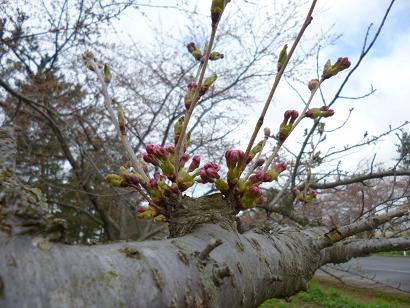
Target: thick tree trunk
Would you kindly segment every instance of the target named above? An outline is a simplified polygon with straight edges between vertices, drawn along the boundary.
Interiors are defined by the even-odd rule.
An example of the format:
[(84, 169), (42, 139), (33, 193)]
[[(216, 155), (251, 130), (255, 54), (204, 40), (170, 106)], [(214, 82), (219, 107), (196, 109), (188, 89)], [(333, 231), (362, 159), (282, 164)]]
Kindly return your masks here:
[[(316, 241), (317, 235), (311, 232), (284, 231), (274, 234), (249, 232), (242, 235), (215, 225), (203, 225), (190, 235), (175, 239), (159, 241), (149, 241), (141, 243), (129, 242), (95, 246), (72, 246), (48, 242), (43, 239), (23, 236), (13, 237), (0, 233), (0, 274), (3, 285), (0, 307), (255, 307), (270, 297), (286, 297), (305, 289), (307, 284), (320, 264), (320, 255)], [(200, 256), (200, 252), (206, 248), (212, 239), (220, 239), (223, 243), (212, 250), (209, 256)]]
[[(408, 213), (407, 207), (330, 231), (320, 227), (301, 230), (273, 224), (241, 234), (237, 232), (228, 207), (224, 210), (221, 197), (216, 195), (195, 200), (186, 198), (187, 209), (202, 210), (194, 216), (178, 214), (172, 222), (174, 233), (187, 235), (167, 240), (139, 242), (121, 242), (112, 244), (92, 246), (72, 246), (49, 241), (60, 239), (66, 223), (47, 214), (46, 203), (39, 191), (21, 184), (13, 174), (14, 165), (5, 161), (12, 143), (6, 142), (3, 147), (0, 139), (0, 161), (0, 307), (214, 307), (254, 307), (271, 297), (288, 297), (306, 288), (315, 271), (323, 264), (346, 261), (352, 257), (376, 251), (410, 247), (410, 239), (389, 239), (378, 241), (352, 241), (346, 239), (357, 233), (373, 229), (395, 217), (400, 217)], [(0, 135), (6, 141), (14, 136), (7, 130), (0, 130)], [(209, 225), (203, 221), (219, 223)]]

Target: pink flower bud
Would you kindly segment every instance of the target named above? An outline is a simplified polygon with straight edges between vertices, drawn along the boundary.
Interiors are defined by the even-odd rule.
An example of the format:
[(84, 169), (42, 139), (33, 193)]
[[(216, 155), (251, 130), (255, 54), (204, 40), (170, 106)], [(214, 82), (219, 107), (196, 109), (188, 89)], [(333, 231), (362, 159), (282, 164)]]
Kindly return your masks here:
[(166, 145), (164, 148), (168, 153), (173, 154), (175, 153), (175, 147), (172, 145)]
[(258, 203), (261, 204), (265, 204), (267, 202), (267, 198), (265, 196), (261, 195), (260, 195), (258, 199)]
[(152, 188), (150, 189), (157, 187), (157, 181), (154, 179), (150, 179), (148, 182), (147, 186), (149, 187), (147, 188)]
[(180, 160), (180, 165), (182, 168), (189, 159), (189, 155), (185, 153), (181, 155)]
[(214, 182), (214, 180), (219, 178), (220, 177), (218, 173), (219, 169), (220, 171), (220, 166), (219, 166), (216, 164), (211, 162), (207, 162), (201, 169), (200, 172), (200, 176), (204, 184), (205, 183), (210, 182)]
[(254, 183), (259, 183), (263, 181), (265, 177), (265, 172), (263, 170), (259, 170), (257, 171), (249, 177), (250, 182), (256, 184)]
[(231, 169), (235, 168), (235, 167), (239, 161), (241, 161), (244, 157), (245, 153), (243, 152), (244, 151), (231, 149), (226, 151), (225, 156), (228, 168)]
[(284, 162), (279, 163), (275, 164), (274, 168), (276, 169), (278, 173), (280, 173), (286, 170), (287, 168), (287, 164)]
[(200, 163), (200, 156), (198, 155), (194, 155), (192, 159), (191, 163), (189, 167), (188, 172), (191, 172), (195, 170), (199, 167)]
[(154, 154), (154, 146), (155, 148), (154, 144), (147, 144), (146, 146), (146, 150), (148, 154)]
[(262, 193), (260, 189), (257, 185), (254, 185), (250, 187), (249, 192), (253, 197), (259, 197)]

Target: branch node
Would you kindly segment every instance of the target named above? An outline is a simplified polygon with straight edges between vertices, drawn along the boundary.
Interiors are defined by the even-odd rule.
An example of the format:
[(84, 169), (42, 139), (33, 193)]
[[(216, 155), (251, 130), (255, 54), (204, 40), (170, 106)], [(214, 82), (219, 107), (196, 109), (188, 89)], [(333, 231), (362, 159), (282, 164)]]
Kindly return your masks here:
[(232, 273), (228, 265), (225, 264), (222, 268), (219, 268), (219, 267), (216, 263), (213, 268), (213, 279), (216, 286), (218, 286), (222, 285), (224, 278), (230, 277), (232, 274)]
[(214, 249), (222, 244), (222, 240), (220, 239), (212, 239), (207, 245), (200, 253), (199, 255), (199, 259), (205, 261), (207, 258), (208, 260), (209, 255)]

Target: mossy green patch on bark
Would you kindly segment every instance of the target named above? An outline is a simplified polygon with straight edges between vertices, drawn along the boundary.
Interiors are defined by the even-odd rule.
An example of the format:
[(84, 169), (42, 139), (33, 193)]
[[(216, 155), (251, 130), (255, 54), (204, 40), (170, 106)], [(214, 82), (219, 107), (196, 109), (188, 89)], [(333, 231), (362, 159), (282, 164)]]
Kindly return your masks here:
[(123, 247), (124, 248), (119, 249), (119, 253), (120, 252), (126, 256), (126, 257), (134, 259), (139, 260), (142, 258), (142, 254), (138, 250), (131, 248), (127, 246)]
[(164, 281), (163, 277), (161, 273), (158, 269), (154, 268), (152, 270), (151, 268), (151, 273), (152, 273), (155, 284), (156, 285), (158, 289), (162, 291), (164, 287)]

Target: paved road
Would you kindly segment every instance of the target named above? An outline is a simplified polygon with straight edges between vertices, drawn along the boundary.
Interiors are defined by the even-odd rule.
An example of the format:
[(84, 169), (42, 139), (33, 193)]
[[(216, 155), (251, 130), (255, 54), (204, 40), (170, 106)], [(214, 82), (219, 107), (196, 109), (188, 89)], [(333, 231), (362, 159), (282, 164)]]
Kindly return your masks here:
[[(324, 267), (325, 270), (347, 281), (351, 281), (360, 283), (373, 284), (360, 277), (361, 276), (369, 277), (376, 281), (399, 288), (408, 292), (410, 292), (410, 257), (396, 257), (374, 256), (370, 257), (358, 258), (353, 259), (346, 263), (330, 267)], [(347, 273), (339, 270), (335, 270), (333, 267), (347, 270), (352, 273)], [(317, 274), (321, 275), (320, 270)]]

